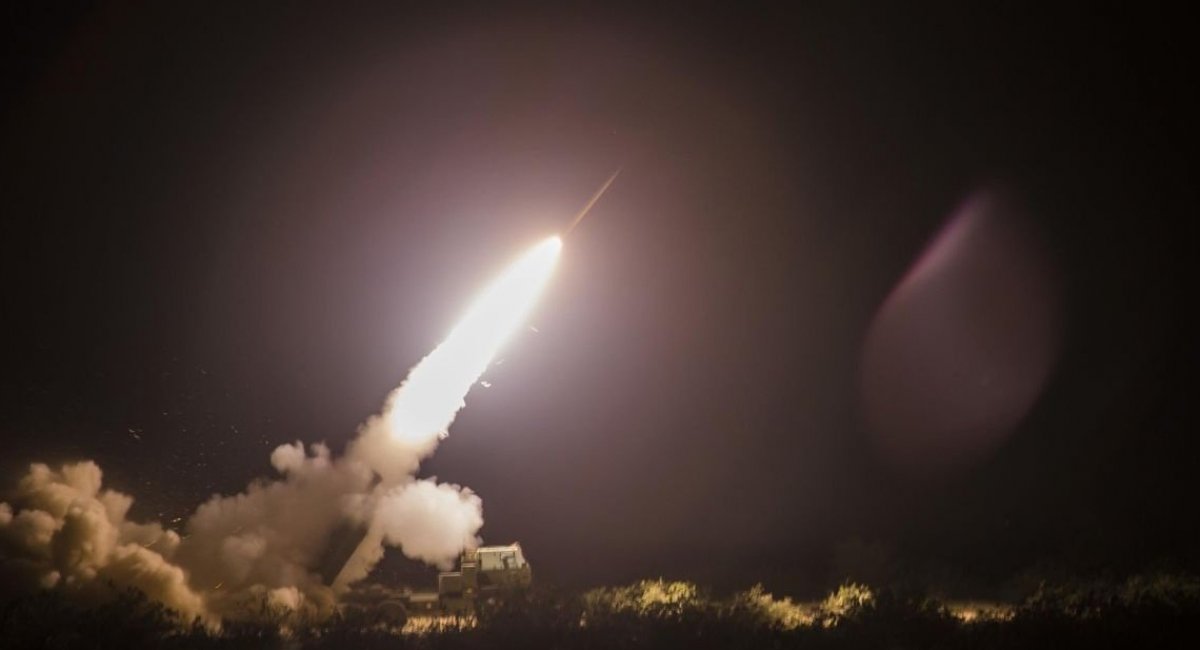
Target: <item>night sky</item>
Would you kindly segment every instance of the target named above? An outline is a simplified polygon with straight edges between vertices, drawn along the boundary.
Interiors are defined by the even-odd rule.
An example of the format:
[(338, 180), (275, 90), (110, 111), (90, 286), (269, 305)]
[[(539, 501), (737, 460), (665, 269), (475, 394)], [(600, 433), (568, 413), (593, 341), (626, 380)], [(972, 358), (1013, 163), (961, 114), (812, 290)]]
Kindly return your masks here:
[[(818, 3), (767, 9), (411, 10), (397, 6), (316, 11), (205, 3), (138, 8), (127, 3), (25, 4), (4, 10), (0, 175), (0, 259), (4, 281), (0, 367), (0, 477), (6, 490), (29, 462), (95, 458), (110, 485), (135, 496), (134, 517), (172, 522), (214, 493), (230, 494), (271, 471), (267, 455), (279, 443), (325, 441), (339, 451), (415, 363), (440, 341), (478, 287), (529, 244), (560, 229), (617, 166), (623, 173), (566, 245), (562, 265), (527, 329), (509, 344), (421, 474), (469, 486), (483, 496), (486, 542), (521, 541), (539, 579), (573, 587), (664, 575), (731, 587), (756, 583), (804, 593), (848, 573), (893, 577), (916, 573), (957, 585), (997, 585), (1033, 570), (1083, 572), (1200, 567), (1193, 331), (1188, 321), (1195, 222), (1193, 74), (1182, 21), (1175, 15), (970, 9), (957, 3), (875, 9)], [(986, 452), (933, 472), (898, 470), (873, 442), (861, 395), (864, 347), (877, 312), (929, 243), (966, 202), (1000, 194), (1047, 271), (1034, 277), (1056, 312), (1049, 374), (1032, 403)], [(1004, 302), (984, 319), (1035, 317)]]

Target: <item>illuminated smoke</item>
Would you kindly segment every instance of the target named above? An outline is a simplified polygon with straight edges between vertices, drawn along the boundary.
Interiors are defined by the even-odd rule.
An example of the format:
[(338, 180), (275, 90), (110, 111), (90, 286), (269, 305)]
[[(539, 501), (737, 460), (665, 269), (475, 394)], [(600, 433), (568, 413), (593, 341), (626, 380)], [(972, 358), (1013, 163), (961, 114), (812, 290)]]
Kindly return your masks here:
[[(466, 395), (510, 335), (521, 325), (551, 276), (562, 245), (555, 236), (540, 243), (511, 265), (478, 296), (444, 341), (411, 370), (405, 382), (389, 396), (382, 413), (366, 420), (343, 458), (334, 458), (324, 445), (285, 444), (273, 450), (270, 460), (280, 477), (253, 481), (241, 494), (214, 497), (198, 507), (186, 523), (183, 536), (156, 523), (139, 524), (126, 519), (133, 498), (102, 487), (102, 470), (92, 461), (64, 465), (58, 470), (36, 463), (20, 481), (9, 502), (0, 502), (0, 590), (24, 591), (40, 588), (61, 588), (81, 597), (102, 597), (107, 584), (138, 589), (189, 618), (198, 616), (210, 621), (251, 618), (265, 613), (320, 617), (332, 613), (338, 592), (368, 574), (388, 545), (399, 548), (407, 557), (445, 568), (465, 549), (476, 546), (483, 522), (481, 499), (467, 488), (414, 477), (421, 461), (432, 453), (463, 405)], [(335, 532), (349, 528), (367, 532), (334, 582), (319, 573)]]
[(33, 464), (11, 495), (16, 506), (0, 502), (0, 591), (19, 593), (38, 588), (60, 588), (86, 599), (103, 597), (103, 582), (134, 587), (188, 617), (205, 614), (204, 598), (188, 585), (185, 572), (171, 560), (180, 543), (180, 536), (156, 523), (140, 524), (125, 519), (133, 498), (114, 491), (102, 489), (102, 472), (97, 464), (87, 461), (53, 470), (44, 464)]
[(382, 556), (380, 543), (398, 544), (408, 557), (444, 566), (463, 549), (478, 543), (474, 533), (482, 526), (481, 503), (478, 497), (455, 486), (437, 486), (438, 492), (421, 486), (433, 482), (410, 483), (421, 459), (429, 455), (447, 432), (472, 385), (478, 381), (502, 345), (525, 320), (555, 268), (562, 244), (558, 237), (551, 237), (538, 244), (506, 269), (475, 300), (444, 341), (411, 370), (404, 383), (389, 397), (383, 413), (368, 420), (348, 450), (347, 458), (367, 466), (383, 479), (373, 498), (368, 534), (334, 584), (339, 588), (365, 576)]

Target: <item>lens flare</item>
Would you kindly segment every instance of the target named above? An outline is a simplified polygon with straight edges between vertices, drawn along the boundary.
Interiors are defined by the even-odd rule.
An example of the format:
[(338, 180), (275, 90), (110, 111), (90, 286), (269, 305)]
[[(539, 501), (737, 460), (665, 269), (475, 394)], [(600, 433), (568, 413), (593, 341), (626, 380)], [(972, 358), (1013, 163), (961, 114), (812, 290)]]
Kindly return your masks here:
[(397, 392), (385, 415), (389, 423), (393, 439), (414, 445), (423, 446), (444, 435), (457, 413), (465, 404), (464, 399), (470, 388), (479, 379), (503, 344), (525, 320), (551, 276), (561, 251), (562, 241), (557, 235), (539, 243), (512, 264), (478, 296), (444, 341), (417, 365)]

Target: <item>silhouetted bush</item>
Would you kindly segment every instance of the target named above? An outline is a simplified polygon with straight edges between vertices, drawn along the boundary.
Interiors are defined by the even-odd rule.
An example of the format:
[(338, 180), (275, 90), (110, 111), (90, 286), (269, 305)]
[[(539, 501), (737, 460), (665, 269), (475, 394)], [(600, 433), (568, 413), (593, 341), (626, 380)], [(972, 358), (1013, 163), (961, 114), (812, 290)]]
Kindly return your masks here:
[(31, 648), (140, 648), (159, 647), (169, 639), (187, 633), (186, 623), (164, 607), (147, 599), (140, 591), (129, 590), (117, 593), (113, 598), (94, 606), (79, 606), (62, 591), (47, 591), (11, 601), (0, 612), (0, 645), (6, 649)]
[(918, 592), (844, 584), (819, 603), (798, 603), (773, 596), (760, 586), (719, 599), (691, 583), (656, 580), (574, 594), (538, 588), (479, 605), (477, 617), (425, 628), (421, 633), (400, 634), (401, 617), (369, 617), (370, 612), (351, 611), (320, 621), (259, 618), (259, 623), (228, 622), (217, 632), (197, 622), (187, 622), (136, 592), (122, 592), (99, 604), (82, 607), (61, 591), (48, 591), (15, 600), (0, 607), (0, 649), (15, 650), (30, 648), (169, 648), (176, 649), (285, 648), (461, 650), (512, 648), (578, 650), (650, 648), (796, 648), (819, 649), (892, 648), (992, 649), (1194, 647), (1192, 626), (1200, 613), (1200, 581), (1186, 577), (1155, 574), (1117, 582), (1101, 581), (1043, 584), (1022, 603), (1001, 616), (962, 622), (944, 605)]

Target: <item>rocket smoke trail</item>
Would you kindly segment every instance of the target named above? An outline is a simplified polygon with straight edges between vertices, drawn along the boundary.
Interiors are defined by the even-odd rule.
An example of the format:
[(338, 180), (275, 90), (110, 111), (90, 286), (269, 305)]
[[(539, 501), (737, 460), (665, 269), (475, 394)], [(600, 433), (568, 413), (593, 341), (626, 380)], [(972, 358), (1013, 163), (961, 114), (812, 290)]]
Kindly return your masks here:
[[(413, 451), (415, 461), (431, 453), (462, 407), (468, 391), (479, 379), (503, 344), (526, 318), (553, 272), (563, 243), (559, 237), (549, 237), (513, 263), (474, 300), (470, 308), (443, 342), (411, 370), (408, 377), (389, 399), (383, 415), (368, 422), (348, 453), (371, 464), (384, 481), (375, 491), (382, 494), (375, 518), (368, 522), (367, 534), (332, 583), (336, 591), (366, 576), (382, 556), (385, 540), (411, 551), (412, 544), (403, 543), (408, 518), (393, 515), (411, 508), (398, 502), (409, 494), (404, 482), (417, 468), (415, 462), (388, 458), (398, 450)], [(460, 542), (468, 546), (475, 541), (473, 537)]]
[[(279, 477), (254, 481), (239, 495), (213, 497), (194, 511), (180, 534), (157, 523), (138, 523), (127, 518), (133, 498), (102, 486), (102, 471), (93, 461), (69, 463), (56, 468), (34, 463), (6, 502), (0, 502), (0, 594), (59, 587), (83, 599), (107, 598), (109, 586), (137, 589), (189, 619), (198, 617), (210, 623), (284, 614), (317, 619), (332, 614), (340, 590), (366, 575), (383, 554), (384, 545), (396, 546), (408, 557), (444, 567), (464, 550), (479, 545), (478, 532), (483, 524), (481, 499), (468, 488), (415, 477), (421, 461), (433, 452), (464, 403), (465, 396), (511, 333), (519, 328), (551, 276), (562, 245), (559, 236), (542, 241), (508, 267), (479, 295), (443, 342), (411, 370), (405, 382), (389, 397), (381, 414), (366, 420), (342, 457), (334, 458), (325, 444), (285, 444), (275, 449), (269, 458)], [(369, 531), (332, 586), (319, 567), (336, 531), (350, 525)], [(603, 187), (573, 222), (577, 223), (603, 192)]]

